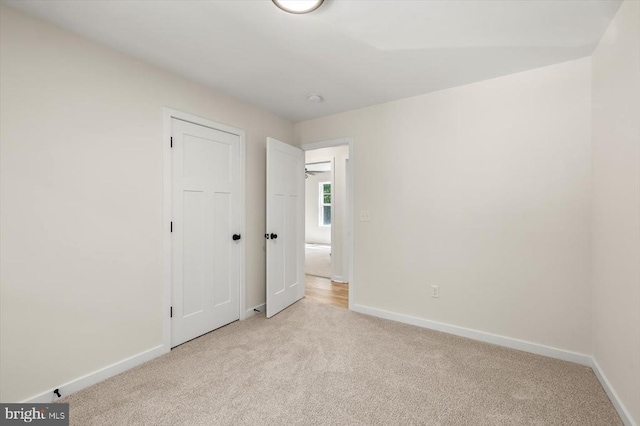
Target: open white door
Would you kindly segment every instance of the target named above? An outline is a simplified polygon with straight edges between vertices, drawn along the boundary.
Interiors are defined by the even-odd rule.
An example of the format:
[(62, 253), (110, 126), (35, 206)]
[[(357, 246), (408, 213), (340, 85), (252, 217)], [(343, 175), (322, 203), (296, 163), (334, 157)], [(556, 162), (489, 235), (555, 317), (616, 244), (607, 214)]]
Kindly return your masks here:
[(267, 169), (266, 232), (267, 260), (266, 317), (271, 317), (302, 298), (305, 294), (304, 271), (304, 151), (300, 149), (271, 138), (267, 138)]

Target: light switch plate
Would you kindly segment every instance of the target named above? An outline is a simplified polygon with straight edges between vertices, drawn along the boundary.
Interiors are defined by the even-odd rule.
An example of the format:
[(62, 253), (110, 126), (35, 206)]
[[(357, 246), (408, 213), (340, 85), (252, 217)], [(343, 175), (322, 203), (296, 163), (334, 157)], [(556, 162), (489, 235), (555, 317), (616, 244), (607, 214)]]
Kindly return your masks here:
[(364, 222), (368, 222), (371, 220), (370, 211), (368, 210), (361, 210), (360, 215), (360, 221)]
[(440, 293), (439, 292), (439, 286), (435, 285), (431, 285), (432, 292), (431, 297), (435, 298), (439, 298)]

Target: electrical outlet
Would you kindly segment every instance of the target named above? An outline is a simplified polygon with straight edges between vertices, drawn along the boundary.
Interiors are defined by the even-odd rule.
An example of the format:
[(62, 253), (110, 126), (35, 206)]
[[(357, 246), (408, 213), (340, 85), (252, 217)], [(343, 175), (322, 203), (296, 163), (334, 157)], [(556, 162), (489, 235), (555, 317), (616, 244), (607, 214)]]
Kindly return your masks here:
[(370, 211), (366, 210), (361, 210), (360, 215), (360, 221), (365, 222), (369, 222), (371, 218), (370, 215)]
[(435, 285), (433, 285), (431, 286), (432, 292), (431, 296), (434, 298), (439, 298), (439, 286)]

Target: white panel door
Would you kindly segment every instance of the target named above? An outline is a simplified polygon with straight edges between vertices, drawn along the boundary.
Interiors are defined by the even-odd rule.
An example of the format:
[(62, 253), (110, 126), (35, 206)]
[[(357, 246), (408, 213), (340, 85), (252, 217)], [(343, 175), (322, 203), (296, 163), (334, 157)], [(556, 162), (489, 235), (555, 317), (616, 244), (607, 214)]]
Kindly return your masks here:
[(239, 319), (240, 245), (242, 240), (238, 238), (241, 227), (240, 172), (240, 136), (180, 120), (172, 119), (172, 290), (171, 347), (175, 346)]
[(266, 220), (267, 276), (266, 313), (268, 318), (274, 315), (303, 297), (305, 293), (304, 272), (304, 152), (300, 149), (271, 138), (267, 138), (267, 216)]

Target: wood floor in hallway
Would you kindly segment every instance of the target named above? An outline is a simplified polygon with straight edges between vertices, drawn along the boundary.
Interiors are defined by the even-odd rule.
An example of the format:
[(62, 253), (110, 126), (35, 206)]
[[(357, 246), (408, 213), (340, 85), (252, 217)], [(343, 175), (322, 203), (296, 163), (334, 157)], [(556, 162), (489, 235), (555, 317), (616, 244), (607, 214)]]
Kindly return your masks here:
[(305, 278), (306, 290), (305, 297), (318, 302), (332, 305), (343, 308), (348, 308), (349, 293), (348, 284), (334, 282), (329, 279), (310, 275), (306, 275)]

